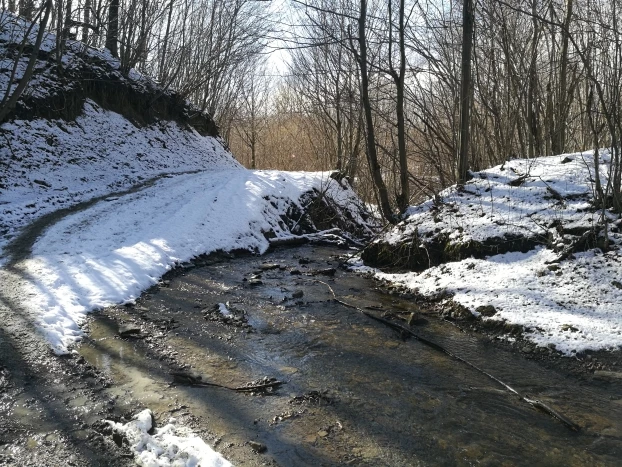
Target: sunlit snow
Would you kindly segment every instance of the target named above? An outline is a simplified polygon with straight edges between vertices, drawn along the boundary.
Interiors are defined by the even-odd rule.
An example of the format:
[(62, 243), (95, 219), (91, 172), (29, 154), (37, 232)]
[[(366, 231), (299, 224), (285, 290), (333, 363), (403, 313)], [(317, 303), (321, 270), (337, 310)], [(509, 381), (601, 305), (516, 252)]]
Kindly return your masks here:
[[(616, 218), (610, 215), (608, 235), (611, 243), (611, 251), (604, 252), (597, 248), (574, 254), (574, 258), (556, 262), (560, 252), (549, 248), (555, 243), (562, 248), (562, 237), (555, 238), (557, 224), (567, 231), (576, 228), (589, 229), (598, 222), (601, 212), (591, 208), (594, 173), (593, 154), (589, 152), (526, 160), (520, 159), (474, 174), (475, 178), (461, 191), (451, 187), (440, 194), (444, 208), (441, 213), (435, 209), (435, 202), (431, 200), (410, 209), (405, 222), (385, 235), (383, 240), (393, 244), (411, 240), (417, 231), (416, 241), (425, 246), (426, 239), (433, 234), (444, 233), (455, 243), (501, 238), (507, 234), (520, 235), (539, 240), (542, 246), (526, 253), (514, 252), (477, 259), (470, 258), (429, 268), (420, 273), (390, 274), (359, 266), (358, 270), (370, 272), (380, 279), (398, 283), (426, 297), (445, 293), (477, 315), (477, 307), (491, 305), (498, 311), (493, 317), (484, 319), (501, 320), (526, 327), (526, 336), (539, 346), (551, 346), (568, 355), (587, 349), (618, 349), (622, 344), (622, 255), (620, 249), (622, 238)], [(605, 185), (610, 156), (608, 151), (600, 151), (601, 176)], [(513, 187), (507, 183), (526, 175), (523, 185)]]

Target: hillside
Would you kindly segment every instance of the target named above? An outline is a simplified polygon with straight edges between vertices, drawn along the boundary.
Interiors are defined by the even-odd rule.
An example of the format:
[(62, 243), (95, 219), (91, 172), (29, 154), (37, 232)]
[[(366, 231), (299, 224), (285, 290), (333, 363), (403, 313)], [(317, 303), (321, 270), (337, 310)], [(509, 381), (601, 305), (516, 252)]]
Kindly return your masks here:
[[(168, 270), (199, 255), (220, 251), (243, 250), (262, 253), (269, 247), (270, 241), (337, 227), (354, 236), (371, 234), (367, 211), (344, 180), (337, 180), (328, 173), (291, 173), (248, 171), (242, 167), (224, 145), (210, 116), (198, 111), (173, 91), (162, 89), (153, 81), (131, 70), (127, 77), (119, 71), (119, 63), (107, 51), (88, 48), (76, 41), (67, 41), (61, 72), (55, 57), (56, 38), (47, 33), (38, 56), (35, 75), (8, 121), (0, 126), (0, 250), (0, 264), (28, 278), (14, 294), (30, 297), (26, 302), (28, 313), (59, 353), (82, 335), (79, 326), (87, 312), (107, 305), (134, 300)], [(0, 22), (3, 28), (0, 38), (0, 88), (6, 87), (12, 68), (12, 60), (28, 25), (16, 17), (3, 12)], [(23, 54), (15, 69), (23, 70), (29, 54)]]
[[(112, 192), (126, 189), (162, 174), (207, 169), (240, 167), (218, 138), (216, 126), (209, 115), (199, 112), (173, 91), (160, 89), (152, 80), (133, 71), (126, 77), (120, 73), (118, 60), (113, 59), (107, 50), (91, 49), (76, 41), (67, 41), (60, 71), (56, 56), (56, 36), (48, 32), (44, 37), (32, 80), (8, 120), (0, 129), (0, 248), (22, 227), (41, 215)], [(29, 56), (27, 46), (23, 55), (18, 54), (28, 23), (4, 10), (0, 15), (0, 89), (3, 95), (15, 65), (14, 88), (24, 70)], [(31, 44), (38, 30), (36, 24), (29, 36)]]
[[(593, 152), (530, 159), (517, 159), (478, 173), (461, 189), (449, 187), (436, 198), (410, 208), (404, 221), (368, 246), (361, 255), (365, 263), (387, 271), (362, 269), (406, 292), (441, 301), (449, 317), (477, 317), (490, 328), (497, 329), (499, 339), (516, 340), (509, 332), (518, 324), (525, 337), (541, 348), (549, 347), (568, 355), (588, 350), (619, 349), (622, 344), (622, 313), (619, 308), (622, 297), (622, 262), (620, 222), (619, 215), (609, 210), (597, 210), (594, 205), (594, 169)], [(608, 151), (600, 151), (600, 176), (605, 185), (611, 160)]]

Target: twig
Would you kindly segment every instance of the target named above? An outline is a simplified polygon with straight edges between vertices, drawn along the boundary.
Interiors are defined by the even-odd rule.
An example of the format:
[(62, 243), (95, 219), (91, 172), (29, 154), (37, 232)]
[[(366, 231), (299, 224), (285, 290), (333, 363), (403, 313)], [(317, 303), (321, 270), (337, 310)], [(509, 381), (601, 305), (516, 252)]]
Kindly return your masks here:
[(274, 382), (270, 382), (257, 385), (247, 386), (242, 387), (228, 388), (229, 389), (240, 392), (259, 390), (268, 388), (277, 387), (285, 383), (281, 381), (272, 381)]
[(564, 260), (569, 258), (572, 254), (586, 247), (587, 243), (591, 241), (595, 241), (599, 232), (598, 230), (594, 229), (595, 230), (590, 229), (582, 234), (580, 237), (565, 248), (563, 250), (556, 259), (553, 260), (547, 263), (550, 264), (558, 263)]
[(354, 309), (372, 319), (382, 323), (395, 330), (408, 334), (427, 346), (445, 354), (467, 365), (500, 385), (523, 401), (557, 419), (573, 431), (579, 431), (580, 427), (576, 424), (543, 402), (521, 394), (516, 390), (503, 381), (467, 360), (457, 355), (436, 343), (420, 336), (415, 333), (410, 329), (381, 317), (379, 317), (361, 308), (339, 299), (330, 285), (325, 282), (318, 280), (313, 281), (325, 285), (329, 290), (333, 297), (334, 301), (348, 308)]

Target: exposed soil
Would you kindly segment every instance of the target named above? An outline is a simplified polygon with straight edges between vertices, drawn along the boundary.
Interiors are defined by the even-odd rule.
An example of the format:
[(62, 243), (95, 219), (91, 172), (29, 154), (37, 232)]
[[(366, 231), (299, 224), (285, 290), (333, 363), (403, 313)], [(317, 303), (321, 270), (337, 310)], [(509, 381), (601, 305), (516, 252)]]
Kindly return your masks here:
[[(45, 93), (24, 93), (13, 111), (7, 118), (29, 119), (38, 118), (73, 120), (83, 112), (85, 100), (90, 99), (98, 103), (102, 108), (121, 114), (138, 127), (150, 124), (160, 120), (169, 120), (178, 122), (182, 126), (192, 127), (203, 136), (218, 136), (218, 128), (211, 116), (192, 105), (180, 94), (170, 89), (163, 89), (147, 77), (129, 78), (129, 72), (124, 73), (116, 67), (117, 63), (101, 57), (97, 51), (77, 42), (70, 42), (66, 50), (64, 64), (61, 70), (55, 53), (39, 51), (38, 61), (33, 80), (39, 80), (38, 86), (45, 86)], [(26, 50), (24, 57), (30, 55)]]
[(484, 258), (491, 255), (501, 254), (514, 251), (526, 252), (546, 242), (546, 238), (512, 235), (490, 238), (483, 242), (474, 241), (453, 243), (448, 235), (440, 233), (424, 238), (420, 238), (416, 235), (406, 241), (394, 244), (381, 241), (371, 243), (362, 252), (362, 258), (368, 266), (395, 270), (422, 271), (428, 268), (452, 261), (459, 261), (470, 257), (477, 258)]
[(7, 271), (0, 271), (0, 392), (0, 465), (46, 466), (87, 465), (133, 465), (133, 458), (126, 452), (119, 449), (111, 439), (101, 435), (100, 428), (102, 418), (120, 417), (125, 409), (102, 391), (112, 384), (109, 378), (76, 354), (65, 357), (59, 357), (52, 354), (49, 346), (35, 330), (27, 315), (20, 307), (20, 297), (15, 292), (21, 278)]

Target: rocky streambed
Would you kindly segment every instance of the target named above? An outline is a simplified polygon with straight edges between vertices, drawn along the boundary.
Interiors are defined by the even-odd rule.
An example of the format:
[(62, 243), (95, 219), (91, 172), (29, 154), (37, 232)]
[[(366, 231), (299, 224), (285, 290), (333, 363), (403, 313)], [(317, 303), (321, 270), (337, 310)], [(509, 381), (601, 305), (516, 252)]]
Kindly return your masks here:
[[(479, 323), (461, 318), (459, 310), (441, 310), (439, 303), (421, 302), (340, 268), (343, 250), (320, 246), (279, 248), (263, 256), (217, 255), (199, 259), (172, 272), (131, 306), (111, 307), (93, 315), (88, 324), (88, 336), (73, 356), (63, 359), (46, 356), (40, 360), (53, 362), (48, 373), (35, 371), (27, 378), (16, 365), (5, 365), (0, 380), (3, 407), (0, 459), (25, 465), (65, 465), (70, 455), (74, 465), (131, 465), (133, 457), (127, 441), (113, 437), (102, 420), (126, 421), (142, 409), (150, 408), (160, 426), (173, 416), (237, 465), (583, 465), (617, 465), (622, 454), (622, 403), (615, 357), (603, 363), (595, 355), (581, 362), (560, 357), (553, 352), (526, 351), (519, 334), (513, 339), (498, 339), (503, 330), (486, 329)], [(484, 373), (490, 374), (530, 400), (540, 401), (542, 406), (530, 404)], [(576, 432), (541, 406), (550, 408), (579, 427)], [(19, 390), (18, 378), (32, 380)], [(430, 341), (448, 352), (425, 344)], [(29, 360), (21, 368), (37, 364)]]

